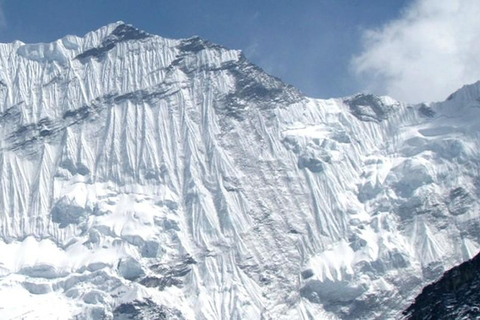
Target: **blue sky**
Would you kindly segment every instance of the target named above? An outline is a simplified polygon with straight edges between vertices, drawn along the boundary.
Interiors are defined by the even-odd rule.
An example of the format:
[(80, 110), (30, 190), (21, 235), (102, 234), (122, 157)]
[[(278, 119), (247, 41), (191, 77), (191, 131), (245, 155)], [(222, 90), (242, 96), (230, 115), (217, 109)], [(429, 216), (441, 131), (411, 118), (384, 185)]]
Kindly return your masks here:
[[(171, 38), (183, 38), (197, 35), (228, 47), (242, 50), (249, 59), (270, 73), (297, 87), (309, 96), (325, 98), (349, 95), (359, 91), (368, 90), (379, 94), (395, 92), (387, 88), (385, 81), (399, 74), (393, 65), (391, 73), (379, 71), (382, 65), (376, 65), (375, 49), (381, 49), (382, 45), (388, 47), (393, 40), (387, 36), (390, 28), (396, 23), (406, 20), (412, 12), (420, 10), (422, 5), (426, 5), (429, 12), (433, 0), (304, 0), (246, 0), (240, 1), (222, 0), (137, 0), (102, 0), (63, 0), (23, 1), (3, 0), (1, 4), (0, 31), (0, 42), (10, 42), (17, 39), (27, 42), (46, 42), (55, 40), (67, 34), (81, 35), (109, 23), (122, 20), (148, 32)], [(476, 0), (435, 0), (436, 3), (449, 2), (480, 2)], [(378, 50), (376, 54), (393, 55), (397, 53)], [(406, 100), (415, 100), (421, 97), (409, 97), (407, 93)], [(374, 60), (365, 58), (370, 55), (375, 56)]]

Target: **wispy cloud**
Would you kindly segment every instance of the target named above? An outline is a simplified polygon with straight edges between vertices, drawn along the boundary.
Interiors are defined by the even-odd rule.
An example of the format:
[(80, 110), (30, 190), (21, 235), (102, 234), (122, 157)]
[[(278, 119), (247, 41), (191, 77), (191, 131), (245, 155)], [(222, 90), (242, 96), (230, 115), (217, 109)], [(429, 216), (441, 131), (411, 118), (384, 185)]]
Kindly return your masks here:
[(368, 90), (380, 93), (385, 93), (395, 98), (409, 102), (434, 101), (442, 100), (462, 85), (480, 80), (480, 0), (415, 0), (409, 7), (405, 9), (400, 18), (387, 24), (376, 30), (366, 30), (363, 34), (363, 51), (357, 56), (352, 59), (352, 66), (354, 71)]

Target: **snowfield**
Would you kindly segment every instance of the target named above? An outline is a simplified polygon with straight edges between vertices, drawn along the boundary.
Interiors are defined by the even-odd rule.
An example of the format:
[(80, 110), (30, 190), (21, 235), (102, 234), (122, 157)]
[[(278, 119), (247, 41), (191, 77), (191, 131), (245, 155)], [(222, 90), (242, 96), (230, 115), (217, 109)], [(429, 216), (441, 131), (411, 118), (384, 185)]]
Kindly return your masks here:
[(0, 318), (5, 319), (382, 319), (398, 317), (425, 285), (439, 278), (445, 270), (476, 255), (480, 247), (480, 138), (480, 83), (466, 86), (443, 102), (408, 106), (391, 98), (364, 94), (329, 100), (311, 99), (248, 62), (240, 51), (227, 49), (198, 38), (175, 40), (160, 38), (118, 21), (81, 37), (69, 36), (52, 43), (28, 44), (17, 42), (0, 45), (0, 255)]

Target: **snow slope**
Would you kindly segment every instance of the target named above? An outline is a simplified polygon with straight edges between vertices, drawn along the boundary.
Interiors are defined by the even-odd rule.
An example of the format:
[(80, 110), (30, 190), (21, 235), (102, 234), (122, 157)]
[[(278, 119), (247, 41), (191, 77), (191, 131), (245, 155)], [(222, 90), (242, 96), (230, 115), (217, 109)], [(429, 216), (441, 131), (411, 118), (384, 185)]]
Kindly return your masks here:
[(427, 283), (437, 279), (445, 270), (476, 255), (480, 245), (479, 218), (480, 83), (464, 87), (446, 101), (427, 105), (406, 105), (387, 97), (360, 94), (342, 99), (318, 100), (309, 98), (248, 62), (238, 50), (230, 50), (198, 38), (172, 40), (151, 35), (119, 21), (81, 37), (69, 36), (49, 44), (0, 43), (0, 157), (0, 314), (2, 318), (49, 319), (150, 318), (153, 314), (170, 319), (367, 319), (397, 317)]

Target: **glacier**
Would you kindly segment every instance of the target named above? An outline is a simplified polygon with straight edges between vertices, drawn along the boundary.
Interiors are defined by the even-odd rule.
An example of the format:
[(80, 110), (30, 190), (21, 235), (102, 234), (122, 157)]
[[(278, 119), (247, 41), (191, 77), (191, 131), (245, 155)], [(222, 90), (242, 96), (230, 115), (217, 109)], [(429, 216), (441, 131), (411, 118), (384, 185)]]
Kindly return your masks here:
[(70, 35), (51, 43), (26, 44), (19, 41), (0, 45), (0, 266), (0, 314), (3, 319), (373, 319), (398, 318), (424, 286), (440, 278), (444, 271), (476, 255), (480, 247), (479, 197), (480, 193), (480, 82), (463, 87), (442, 102), (409, 105), (388, 97), (365, 94), (326, 100), (310, 98), (249, 62), (239, 50), (231, 50), (197, 37), (175, 40), (150, 34), (119, 21), (79, 37)]

